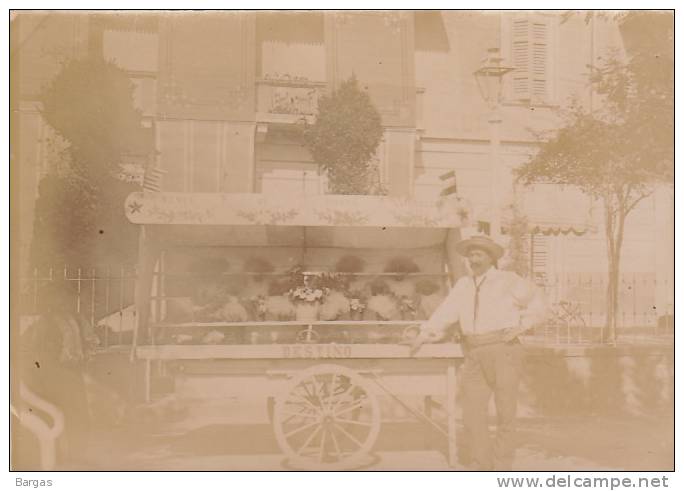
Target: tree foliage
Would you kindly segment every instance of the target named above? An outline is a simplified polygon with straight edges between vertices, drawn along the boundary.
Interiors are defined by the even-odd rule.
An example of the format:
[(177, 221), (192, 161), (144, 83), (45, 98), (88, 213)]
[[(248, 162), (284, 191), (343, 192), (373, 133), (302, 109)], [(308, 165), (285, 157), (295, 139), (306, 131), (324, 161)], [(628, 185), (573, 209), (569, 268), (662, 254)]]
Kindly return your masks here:
[(620, 19), (623, 25), (637, 23), (636, 39), (626, 38), (627, 56), (623, 58), (614, 52), (592, 69), (591, 84), (602, 102), (597, 110), (590, 111), (578, 106), (569, 110), (566, 123), (547, 140), (532, 159), (517, 169), (517, 178), (527, 184), (538, 182), (574, 185), (603, 203), (609, 274), (607, 297), (607, 323), (608, 341), (614, 341), (621, 251), (626, 217), (642, 200), (650, 195), (659, 183), (672, 181), (674, 166), (674, 80), (671, 30), (657, 29), (658, 35), (647, 40), (639, 39), (641, 32), (652, 30), (652, 23), (668, 25), (667, 13), (644, 17), (641, 13), (630, 13)]
[(529, 226), (527, 217), (521, 212), (520, 207), (514, 204), (510, 206), (511, 218), (508, 227), (508, 235), (510, 239), (507, 248), (508, 254), (504, 257), (505, 261), (500, 266), (502, 269), (514, 272), (521, 276), (526, 277), (530, 274), (528, 238)]
[(380, 115), (367, 93), (360, 89), (356, 79), (353, 75), (349, 80), (345, 81), (332, 93), (321, 98), (319, 102), (316, 122), (304, 131), (304, 144), (310, 151), (315, 162), (328, 173), (331, 191), (336, 194), (373, 194), (373, 174), (375, 170), (371, 164), (372, 159), (382, 137), (383, 132)]
[(141, 145), (141, 114), (133, 105), (133, 85), (126, 73), (114, 64), (95, 57), (68, 61), (42, 92), (40, 98), (43, 108), (42, 114), (47, 123), (69, 143), (69, 151), (74, 172), (93, 181), (117, 171), (123, 154)]
[(34, 266), (43, 267), (67, 264), (71, 267), (89, 268), (106, 263), (121, 263), (135, 261), (137, 250), (137, 227), (129, 223), (124, 214), (124, 199), (136, 186), (121, 181), (115, 177), (124, 154), (139, 152), (145, 136), (140, 124), (141, 116), (134, 106), (132, 85), (125, 72), (112, 64), (96, 58), (68, 61), (41, 94), (44, 119), (66, 143), (66, 149), (51, 155), (50, 168), (39, 184), (39, 192), (36, 204), (31, 259)]

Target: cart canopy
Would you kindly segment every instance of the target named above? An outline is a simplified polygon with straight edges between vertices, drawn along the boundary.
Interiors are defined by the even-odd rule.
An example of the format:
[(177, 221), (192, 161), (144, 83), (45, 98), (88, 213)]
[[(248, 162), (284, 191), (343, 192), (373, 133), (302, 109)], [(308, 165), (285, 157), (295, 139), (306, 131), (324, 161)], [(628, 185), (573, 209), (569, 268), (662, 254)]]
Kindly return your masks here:
[(167, 244), (182, 245), (194, 245), (302, 247), (375, 248), (387, 249), (428, 247), (444, 243), (449, 229), (462, 227), (469, 217), (469, 206), (461, 199), (452, 195), (437, 203), (418, 202), (400, 198), (381, 196), (334, 195), (296, 196), (277, 196), (257, 194), (214, 194), (137, 192), (130, 195), (125, 204), (127, 217), (132, 223), (146, 225), (147, 232)]

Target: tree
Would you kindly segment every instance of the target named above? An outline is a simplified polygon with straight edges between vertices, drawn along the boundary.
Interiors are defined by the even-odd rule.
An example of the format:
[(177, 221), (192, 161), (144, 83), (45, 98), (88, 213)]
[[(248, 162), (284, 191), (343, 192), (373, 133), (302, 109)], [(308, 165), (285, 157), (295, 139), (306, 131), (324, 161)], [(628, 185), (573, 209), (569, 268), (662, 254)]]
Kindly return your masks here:
[(359, 89), (357, 79), (353, 75), (349, 80), (345, 81), (331, 94), (320, 98), (316, 123), (304, 129), (304, 144), (310, 151), (315, 162), (328, 173), (331, 191), (336, 194), (372, 194), (374, 190), (373, 180), (376, 169), (370, 164), (381, 139), (383, 132), (380, 115), (367, 93)]
[(508, 227), (508, 235), (510, 239), (508, 243), (508, 252), (505, 263), (501, 265), (502, 269), (514, 272), (521, 276), (526, 277), (530, 274), (529, 259), (529, 249), (528, 245), (529, 235), (529, 225), (527, 217), (521, 211), (519, 205), (515, 204), (509, 207), (511, 215)]
[(35, 267), (43, 267), (59, 264), (89, 268), (101, 263), (135, 261), (137, 249), (137, 228), (126, 220), (123, 205), (125, 197), (137, 187), (116, 178), (124, 154), (145, 152), (145, 131), (141, 126), (141, 115), (133, 105), (133, 87), (125, 72), (112, 63), (95, 57), (68, 61), (41, 93), (42, 113), (45, 120), (66, 144), (63, 150), (52, 153), (51, 167), (39, 185), (39, 193), (36, 205), (31, 258)]
[[(555, 133), (532, 159), (517, 169), (517, 178), (527, 184), (538, 182), (575, 185), (589, 195), (601, 201), (603, 205), (609, 276), (606, 294), (606, 341), (613, 344), (616, 340), (616, 328), (621, 249), (623, 244), (625, 220), (640, 202), (651, 194), (659, 183), (672, 181), (674, 166), (674, 146), (673, 133), (674, 111), (673, 97), (674, 85), (672, 40), (667, 30), (661, 30), (659, 43), (633, 43), (625, 59), (613, 53), (599, 66), (593, 67), (591, 81), (597, 93), (604, 100), (600, 108), (591, 112), (578, 107), (571, 108), (567, 116), (566, 124)], [(655, 20), (646, 15), (639, 22), (648, 24)], [(632, 22), (635, 18), (627, 14), (620, 22)]]

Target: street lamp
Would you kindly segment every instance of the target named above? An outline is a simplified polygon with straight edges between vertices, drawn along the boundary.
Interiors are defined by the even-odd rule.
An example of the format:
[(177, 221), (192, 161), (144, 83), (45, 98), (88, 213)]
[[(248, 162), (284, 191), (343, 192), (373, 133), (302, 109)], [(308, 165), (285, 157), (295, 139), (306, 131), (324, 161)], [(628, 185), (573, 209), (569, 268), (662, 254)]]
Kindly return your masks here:
[(490, 48), (480, 66), (474, 73), (481, 96), (489, 106), (490, 112), (488, 120), (490, 131), (490, 173), (492, 182), (490, 188), (491, 192), (490, 197), (491, 214), (490, 219), (490, 233), (493, 237), (501, 233), (500, 173), (500, 160), (499, 156), (500, 142), (500, 125), (501, 121), (500, 106), (502, 96), (503, 78), (506, 74), (514, 70), (514, 67), (502, 65), (503, 60), (498, 48)]
[(503, 59), (500, 55), (499, 48), (489, 48), (487, 52), (487, 56), (483, 59), (480, 67), (474, 72), (480, 93), (483, 98), (490, 106), (492, 110), (498, 109), (501, 100), (503, 76), (515, 69), (513, 67), (502, 65)]

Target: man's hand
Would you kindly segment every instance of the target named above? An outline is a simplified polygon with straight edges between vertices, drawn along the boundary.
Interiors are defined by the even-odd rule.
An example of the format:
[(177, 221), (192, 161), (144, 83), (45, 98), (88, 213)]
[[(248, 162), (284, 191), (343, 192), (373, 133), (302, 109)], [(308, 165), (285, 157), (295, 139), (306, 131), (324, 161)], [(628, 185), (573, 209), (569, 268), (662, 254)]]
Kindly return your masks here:
[(411, 339), (407, 339), (400, 344), (408, 345), (410, 349), (410, 356), (414, 356), (424, 343), (432, 343), (437, 341), (439, 337), (436, 333), (432, 332), (428, 332), (420, 331), (417, 336), (416, 336)]
[(412, 358), (416, 354), (423, 344), (425, 344), (427, 341), (426, 337), (421, 334), (412, 340), (409, 345), (410, 349), (409, 353)]

